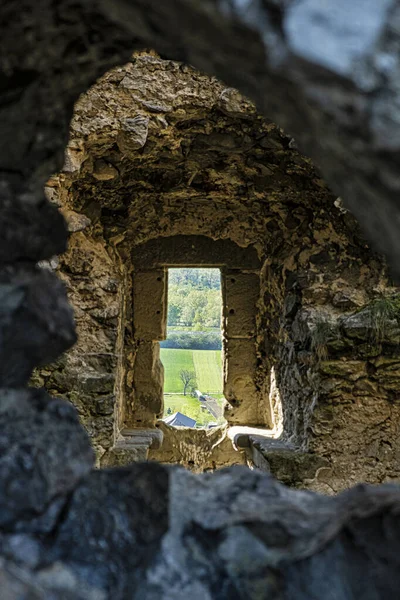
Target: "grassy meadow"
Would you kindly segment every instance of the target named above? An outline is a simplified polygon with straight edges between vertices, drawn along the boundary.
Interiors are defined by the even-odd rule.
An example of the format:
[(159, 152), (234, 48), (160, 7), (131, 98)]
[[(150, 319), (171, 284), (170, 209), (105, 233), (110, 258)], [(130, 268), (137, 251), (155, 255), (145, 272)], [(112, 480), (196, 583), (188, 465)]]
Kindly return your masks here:
[(180, 394), (169, 394), (164, 396), (164, 416), (168, 416), (168, 408), (171, 408), (171, 413), (180, 412), (185, 415), (196, 420), (197, 426), (205, 426), (211, 422), (215, 423), (216, 421), (215, 417), (205, 410), (201, 409), (201, 404), (198, 399), (187, 395), (186, 397)]
[[(198, 427), (205, 426), (209, 423), (223, 418), (214, 416), (210, 413), (220, 414), (210, 399), (208, 403), (209, 412), (204, 402), (190, 395), (191, 389), (194, 388), (213, 397), (222, 408), (223, 402), (222, 383), (221, 334), (221, 274), (218, 268), (169, 268), (168, 273), (168, 338), (161, 343), (161, 360), (164, 366), (164, 416), (178, 412), (195, 419)], [(184, 386), (179, 374), (182, 370), (195, 373), (195, 380), (188, 386), (187, 395), (183, 395)]]
[(183, 395), (183, 385), (179, 375), (181, 370), (185, 369), (196, 373), (196, 388), (205, 393), (210, 393), (222, 403), (223, 399), (222, 388), (222, 366), (221, 351), (209, 350), (200, 350), (178, 349), (161, 348), (161, 359), (163, 363), (165, 375), (164, 384), (164, 416), (178, 411), (196, 420), (198, 426), (204, 426), (211, 422), (215, 422), (215, 418), (202, 408), (199, 400), (188, 395)]
[(204, 393), (212, 392), (216, 394), (222, 394), (222, 368), (221, 351), (217, 350), (200, 350), (178, 349), (161, 348), (161, 360), (164, 366), (165, 373), (164, 388), (164, 393), (182, 393), (183, 389), (183, 385), (179, 375), (181, 370), (185, 369), (196, 373), (197, 389)]

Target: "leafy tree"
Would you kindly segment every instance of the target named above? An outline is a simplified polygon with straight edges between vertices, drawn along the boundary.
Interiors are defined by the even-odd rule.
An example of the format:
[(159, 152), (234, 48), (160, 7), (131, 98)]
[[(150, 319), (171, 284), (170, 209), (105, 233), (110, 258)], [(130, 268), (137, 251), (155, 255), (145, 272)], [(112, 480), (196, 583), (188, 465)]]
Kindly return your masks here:
[(180, 322), (181, 316), (182, 308), (180, 300), (175, 298), (171, 298), (170, 300), (169, 298), (168, 311), (168, 325), (175, 325)]
[(195, 372), (184, 369), (183, 368), (180, 372), (180, 378), (183, 384), (183, 395), (186, 396), (187, 389), (190, 388), (194, 388), (196, 385), (196, 377)]
[(221, 319), (221, 299), (220, 290), (212, 289), (204, 289), (200, 290), (193, 287), (191, 285), (180, 288), (174, 285), (170, 285), (168, 297), (168, 326), (176, 327), (182, 325), (188, 327), (192, 327), (196, 324), (200, 324), (201, 328), (210, 327), (219, 327)]

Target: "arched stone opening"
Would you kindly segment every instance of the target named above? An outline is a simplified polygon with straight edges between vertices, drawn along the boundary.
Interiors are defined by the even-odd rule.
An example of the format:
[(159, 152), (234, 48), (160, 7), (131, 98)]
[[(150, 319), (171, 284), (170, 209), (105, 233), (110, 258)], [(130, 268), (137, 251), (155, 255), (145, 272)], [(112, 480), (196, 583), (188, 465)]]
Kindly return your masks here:
[[(204, 236), (174, 236), (167, 238), (154, 239), (135, 248), (132, 253), (133, 273), (133, 312), (134, 334), (139, 354), (146, 356), (143, 377), (144, 388), (149, 389), (153, 381), (148, 375), (151, 371), (151, 364), (159, 360), (159, 346), (157, 342), (166, 338), (168, 267), (189, 266), (202, 266), (215, 267), (220, 270), (222, 290), (223, 388), (227, 403), (225, 414), (228, 424), (258, 427), (273, 428), (273, 419), (267, 396), (256, 386), (257, 372), (261, 366), (259, 359), (257, 321), (260, 296), (260, 260), (254, 247), (242, 248), (227, 240), (215, 241)], [(132, 423), (142, 423), (141, 413), (149, 403), (143, 391), (144, 403), (141, 411), (138, 407), (133, 408)], [(153, 376), (158, 381), (157, 406), (162, 405), (162, 369)], [(154, 417), (160, 417), (162, 410), (150, 411), (149, 424), (154, 424)], [(137, 381), (137, 375), (134, 371), (133, 380)]]
[[(338, 426), (343, 435), (358, 440), (343, 453), (325, 437), (327, 415), (340, 422), (341, 409), (331, 409), (344, 389), (349, 402), (349, 423), (374, 399), (373, 362), (376, 358), (368, 354), (370, 331), (366, 325), (359, 341), (365, 347), (362, 359), (348, 363), (348, 355), (354, 353), (352, 334), (343, 325), (378, 296), (392, 292), (384, 261), (369, 249), (353, 217), (332, 194), (310, 161), (297, 151), (295, 142), (274, 124), (260, 117), (251, 103), (234, 90), (186, 66), (143, 53), (107, 74), (76, 103), (64, 171), (51, 179), (46, 187), (48, 198), (59, 205), (70, 227), (70, 249), (60, 260), (58, 271), (69, 287), (71, 300), (76, 309), (80, 343), (52, 370), (47, 370), (40, 380), (54, 393), (66, 392), (79, 409), (98, 452), (100, 464), (107, 465), (147, 457), (181, 463), (199, 470), (250, 460), (260, 465), (265, 458), (270, 465), (272, 455), (291, 463), (294, 452), (302, 452), (307, 465), (322, 472), (316, 486), (343, 486), (345, 465), (351, 463), (354, 477), (374, 476), (372, 464), (365, 456), (358, 457), (362, 435), (354, 428)], [(253, 383), (260, 398), (268, 398), (271, 417), (260, 418), (266, 409), (256, 408), (246, 422), (231, 420), (231, 424), (265, 431), (231, 433), (240, 452), (235, 452), (228, 436), (196, 433), (197, 441), (181, 439), (163, 426), (164, 442), (155, 425), (160, 407), (133, 413), (130, 391), (138, 387), (134, 366), (137, 355), (133, 310), (134, 254), (139, 247), (166, 246), (167, 240), (182, 236), (206, 236), (214, 244), (233, 244), (240, 249), (253, 249), (259, 260), (259, 298), (257, 302), (255, 355), (242, 355), (241, 363), (256, 363)], [(142, 380), (160, 381), (159, 362), (153, 354), (144, 365)], [(294, 482), (315, 477), (304, 474), (308, 467), (291, 478)], [(391, 392), (380, 386), (383, 407)], [(276, 427), (272, 434), (280, 437), (279, 447), (271, 443), (271, 427)], [(378, 432), (380, 415), (369, 423)], [(332, 465), (341, 463), (338, 476), (332, 474)], [(160, 396), (160, 384), (154, 384), (152, 394)], [(331, 340), (328, 333), (336, 328), (341, 332)]]
[[(284, 2), (228, 3), (238, 11), (233, 28), (227, 3), (178, 0), (169, 7), (158, 1), (73, 3), (28, 2), (2, 4), (4, 32), (1, 43), (12, 50), (2, 63), (1, 113), (5, 122), (2, 153), (2, 269), (2, 332), (3, 377), (2, 418), (2, 592), (13, 597), (22, 595), (97, 598), (111, 596), (255, 596), (262, 587), (266, 595), (325, 597), (334, 589), (394, 598), (397, 590), (396, 539), (387, 532), (395, 531), (399, 499), (399, 486), (360, 487), (333, 500), (289, 490), (260, 474), (240, 469), (197, 478), (181, 469), (167, 469), (160, 465), (136, 465), (111, 471), (91, 472), (91, 450), (71, 408), (39, 391), (23, 389), (29, 368), (71, 344), (75, 336), (62, 293), (54, 278), (35, 269), (35, 262), (61, 251), (65, 240), (60, 218), (42, 201), (41, 184), (63, 143), (70, 100), (100, 68), (124, 55), (131, 44), (151, 40), (157, 46), (188, 56), (211, 72), (224, 73), (231, 82), (246, 86), (269, 107), (278, 99), (274, 114), (286, 118), (317, 158), (322, 149), (325, 174), (347, 194), (370, 228), (370, 234), (395, 257), (398, 253), (397, 216), (398, 69), (396, 48), (399, 5), (394, 1), (351, 5), (355, 19), (349, 19), (348, 3)], [(379, 378), (396, 388), (395, 302), (368, 305), (376, 342), (392, 341), (392, 355), (383, 370), (394, 373)], [(375, 437), (376, 430), (358, 431), (357, 438)], [(277, 528), (293, 542), (282, 547), (282, 535), (276, 536)], [(383, 313), (391, 326), (376, 327)], [(382, 479), (381, 464), (375, 462), (377, 480)], [(382, 430), (395, 417), (382, 420)], [(283, 75), (291, 79), (289, 94)], [(265, 65), (264, 46), (271, 57)], [(352, 328), (364, 337), (363, 327)], [(387, 466), (392, 461), (384, 457), (380, 462)], [(383, 363), (373, 365), (377, 375)], [(366, 323), (364, 310), (358, 324)], [(360, 578), (360, 565), (368, 576)], [(251, 560), (243, 561), (244, 548)], [(298, 111), (289, 110), (298, 101)]]

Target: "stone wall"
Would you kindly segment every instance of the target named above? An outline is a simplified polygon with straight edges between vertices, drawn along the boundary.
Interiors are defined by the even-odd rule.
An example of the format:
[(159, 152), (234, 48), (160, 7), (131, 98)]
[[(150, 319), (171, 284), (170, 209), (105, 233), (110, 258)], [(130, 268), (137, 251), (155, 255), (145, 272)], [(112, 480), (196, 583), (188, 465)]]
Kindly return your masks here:
[[(397, 391), (396, 367), (381, 367), (390, 363), (395, 366), (397, 353), (397, 313), (394, 308), (380, 311), (380, 306), (396, 306), (398, 289), (393, 287), (384, 262), (363, 243), (355, 219), (338, 205), (327, 212), (325, 208), (315, 212), (308, 234), (297, 254), (283, 246), (278, 252), (279, 258), (267, 266), (265, 302), (282, 308), (282, 312), (266, 313), (265, 331), (275, 331), (278, 342), (273, 346), (270, 339), (266, 345), (266, 352), (274, 357), (274, 386), (282, 403), (283, 419), (283, 438), (288, 444), (327, 460), (317, 478), (307, 475), (307, 486), (331, 493), (349, 486), (356, 481), (382, 482), (397, 477)], [(380, 323), (383, 333), (376, 333), (376, 319)], [(290, 251), (288, 266), (281, 267)], [(276, 451), (272, 448), (273, 459), (276, 466)], [(377, 307), (378, 317), (374, 317), (373, 307)]]
[[(226, 77), (264, 101), (263, 105), (304, 132), (301, 139), (317, 158), (320, 152), (326, 175), (347, 193), (374, 237), (396, 257), (398, 253), (397, 218), (398, 47), (398, 2), (352, 4), (339, 0), (334, 7), (316, 1), (231, 3), (238, 13), (234, 27), (226, 3), (176, 0), (168, 9), (158, 1), (76, 3), (25, 0), (21, 3), (4, 1), (0, 6), (2, 30), (0, 44), (2, 144), (0, 148), (1, 365), (0, 516), (0, 571), (2, 595), (9, 598), (102, 600), (108, 598), (245, 598), (274, 597), (280, 600), (327, 598), (334, 592), (339, 600), (349, 597), (396, 598), (399, 586), (397, 527), (399, 506), (399, 486), (358, 487), (333, 499), (288, 489), (261, 473), (240, 468), (196, 477), (185, 470), (150, 464), (92, 471), (93, 454), (72, 405), (25, 386), (32, 368), (54, 360), (76, 340), (64, 289), (51, 272), (38, 269), (36, 263), (64, 250), (66, 238), (62, 220), (43, 198), (42, 185), (52, 170), (61, 168), (60, 151), (64, 146), (72, 100), (98, 73), (127, 58), (132, 44), (143, 44), (143, 40)], [(396, 310), (371, 307), (373, 342), (386, 345), (396, 360)], [(397, 375), (380, 375), (380, 359), (368, 368), (372, 379), (388, 391)], [(338, 337), (353, 340), (359, 315)], [(381, 311), (390, 327), (375, 326)], [(262, 52), (265, 46), (270, 49), (268, 65)], [(263, 43), (253, 27), (261, 29)], [(323, 359), (320, 336), (318, 353)]]
[[(138, 384), (137, 365), (145, 373), (143, 383), (148, 395), (143, 401), (136, 397), (131, 403), (132, 409), (131, 423), (137, 425), (143, 422), (142, 413), (145, 409), (149, 414), (149, 424), (154, 426), (155, 419), (160, 417), (163, 391), (163, 373), (160, 369), (153, 373), (152, 364), (159, 361), (159, 348), (156, 342), (166, 338), (167, 300), (167, 267), (192, 266), (211, 266), (221, 269), (222, 305), (223, 371), (223, 387), (226, 400), (225, 417), (229, 425), (242, 425), (273, 428), (267, 396), (262, 393), (262, 387), (257, 385), (257, 374), (259, 370), (256, 322), (260, 295), (260, 260), (254, 247), (241, 248), (231, 241), (225, 240), (215, 241), (207, 237), (190, 235), (159, 238), (135, 247), (131, 255), (133, 266), (133, 319), (135, 344), (138, 349), (133, 374), (133, 387), (137, 392)], [(137, 361), (149, 341), (153, 344), (144, 361)], [(155, 399), (157, 406), (152, 408), (151, 398)], [(157, 390), (151, 390), (157, 381)]]
[[(124, 315), (123, 278), (115, 263), (109, 255), (101, 238), (84, 230), (71, 232), (68, 250), (59, 260), (55, 266), (66, 287), (70, 301), (75, 308), (75, 320), (78, 332), (78, 342), (70, 352), (62, 356), (55, 364), (36, 373), (33, 382), (37, 385), (43, 385), (54, 395), (60, 395), (69, 399), (76, 407), (82, 421), (91, 437), (98, 456), (101, 457), (105, 450), (113, 445), (117, 386), (116, 375), (120, 361), (119, 356), (120, 341), (119, 337), (123, 335), (119, 326), (121, 316)], [(70, 230), (74, 226), (67, 220)]]
[[(162, 411), (162, 369), (157, 354), (158, 342), (163, 336), (161, 313), (156, 314), (161, 330), (135, 337), (135, 304), (145, 311), (158, 294), (135, 293), (135, 248), (147, 248), (138, 268), (167, 267), (157, 254), (179, 235), (208, 237), (212, 244), (228, 243), (255, 252), (262, 267), (255, 286), (250, 273), (225, 278), (225, 322), (231, 322), (228, 365), (254, 365), (254, 376), (243, 382), (242, 400), (236, 406), (228, 368), (225, 373), (225, 392), (231, 407), (226, 414), (231, 424), (270, 427), (269, 437), (279, 435), (290, 448), (322, 458), (325, 467), (317, 479), (307, 476), (307, 485), (332, 493), (360, 480), (380, 481), (396, 474), (395, 450), (376, 467), (377, 455), (371, 458), (364, 439), (379, 434), (382, 444), (395, 445), (394, 429), (380, 430), (380, 416), (367, 418), (369, 433), (360, 428), (359, 415), (376, 396), (372, 361), (393, 353), (384, 343), (377, 352), (370, 349), (370, 331), (366, 328), (358, 342), (364, 347), (363, 364), (354, 363), (352, 342), (345, 342), (339, 360), (324, 340), (324, 334), (375, 299), (394, 292), (384, 260), (369, 249), (354, 218), (331, 193), (310, 161), (297, 151), (295, 141), (258, 115), (253, 105), (236, 91), (185, 66), (147, 54), (136, 55), (130, 63), (107, 74), (77, 102), (71, 125), (71, 136), (63, 172), (49, 180), (47, 196), (62, 208), (70, 228), (70, 251), (56, 267), (69, 286), (72, 303), (78, 307), (79, 343), (53, 375), (51, 368), (39, 380), (56, 393), (65, 393), (77, 403), (103, 465), (136, 458), (136, 451), (118, 450), (119, 431), (153, 427)], [(199, 458), (206, 455), (199, 446), (198, 461), (173, 443), (177, 433), (171, 432), (172, 438), (149, 456), (167, 460), (199, 470), (232, 462), (232, 449), (226, 445), (226, 458)], [(245, 306), (256, 305), (255, 322), (235, 318), (231, 304), (240, 307), (245, 298)], [(192, 265), (191, 243), (168, 250), (180, 254), (172, 264)], [(384, 414), (394, 400), (385, 387), (378, 393)], [(188, 431), (180, 448), (193, 448)], [(349, 440), (343, 447), (334, 441), (339, 434)], [(150, 349), (151, 360), (138, 360)], [(359, 375), (350, 374), (351, 366), (361, 369)], [(361, 380), (349, 389), (348, 379)], [(331, 358), (342, 361), (329, 368)], [(234, 462), (247, 460), (242, 452)], [(300, 476), (292, 482), (306, 485)], [(327, 426), (328, 412), (335, 413)], [(241, 414), (237, 407), (250, 406)]]

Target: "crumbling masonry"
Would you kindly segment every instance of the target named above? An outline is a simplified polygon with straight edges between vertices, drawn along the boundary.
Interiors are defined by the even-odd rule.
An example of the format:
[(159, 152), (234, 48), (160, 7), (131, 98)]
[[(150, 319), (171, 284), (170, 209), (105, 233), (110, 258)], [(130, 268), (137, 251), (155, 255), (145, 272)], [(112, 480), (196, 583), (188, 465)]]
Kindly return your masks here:
[[(398, 485), (362, 486), (328, 498), (356, 482), (384, 483), (398, 480), (399, 307), (398, 282), (398, 158), (399, 4), (394, 0), (350, 4), (337, 0), (334, 10), (316, 0), (239, 2), (180, 0), (166, 4), (151, 0), (6, 2), (1, 5), (0, 72), (1, 147), (0, 152), (0, 398), (0, 573), (3, 598), (89, 599), (326, 598), (395, 598), (398, 592)], [(224, 279), (225, 389), (228, 427), (212, 432), (181, 432), (160, 426), (162, 377), (157, 344), (164, 334), (166, 271), (183, 256), (185, 263), (220, 266)], [(213, 473), (194, 474), (174, 462), (201, 471), (242, 463)], [(303, 491), (285, 487), (263, 471)], [(67, 293), (75, 312), (77, 337)], [(155, 319), (143, 319), (144, 307)], [(155, 52), (131, 53), (153, 47)]]
[[(36, 382), (54, 394), (69, 398), (75, 405), (92, 438), (100, 466), (110, 466), (153, 457), (163, 462), (180, 463), (198, 471), (251, 461), (287, 483), (333, 493), (359, 481), (378, 483), (399, 477), (398, 397), (400, 386), (400, 333), (397, 291), (391, 283), (384, 260), (369, 248), (354, 217), (343, 207), (341, 200), (334, 196), (309, 160), (300, 154), (293, 139), (256, 113), (255, 107), (238, 92), (186, 66), (143, 53), (104, 76), (76, 103), (64, 168), (47, 182), (46, 195), (64, 213), (70, 232), (68, 251), (55, 264), (56, 272), (65, 280), (76, 317), (79, 342), (58, 363), (39, 372)], [(220, 266), (223, 280), (226, 419), (229, 427), (211, 432), (176, 431), (160, 422), (163, 400), (163, 371), (159, 356), (159, 342), (166, 337), (167, 270), (168, 266)]]

